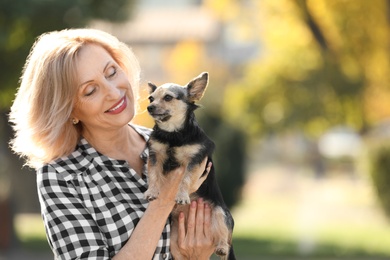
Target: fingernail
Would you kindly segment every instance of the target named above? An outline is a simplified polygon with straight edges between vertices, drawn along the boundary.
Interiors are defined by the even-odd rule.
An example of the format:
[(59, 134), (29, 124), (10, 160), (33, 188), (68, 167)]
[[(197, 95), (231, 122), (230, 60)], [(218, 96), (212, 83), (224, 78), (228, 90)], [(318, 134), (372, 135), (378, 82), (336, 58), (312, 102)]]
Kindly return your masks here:
[(202, 198), (198, 198), (198, 202), (199, 204), (203, 203), (203, 199)]
[(205, 208), (210, 208), (209, 204), (207, 203), (205, 203)]
[(195, 202), (197, 201), (192, 201), (191, 203), (191, 207), (194, 208), (195, 208), (197, 203)]
[(179, 218), (183, 219), (184, 218), (184, 214), (185, 213), (181, 212), (180, 211)]

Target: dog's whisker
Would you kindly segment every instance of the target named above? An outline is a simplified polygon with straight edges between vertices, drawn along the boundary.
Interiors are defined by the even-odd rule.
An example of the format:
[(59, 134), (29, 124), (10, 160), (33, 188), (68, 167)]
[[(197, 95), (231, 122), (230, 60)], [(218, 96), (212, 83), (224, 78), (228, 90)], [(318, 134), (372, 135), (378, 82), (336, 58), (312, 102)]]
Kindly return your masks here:
[(147, 100), (148, 100), (149, 97), (143, 97), (145, 98), (140, 98), (141, 103)]
[(148, 111), (146, 110), (148, 109), (144, 109), (144, 110), (138, 112), (139, 116), (141, 114), (143, 114)]

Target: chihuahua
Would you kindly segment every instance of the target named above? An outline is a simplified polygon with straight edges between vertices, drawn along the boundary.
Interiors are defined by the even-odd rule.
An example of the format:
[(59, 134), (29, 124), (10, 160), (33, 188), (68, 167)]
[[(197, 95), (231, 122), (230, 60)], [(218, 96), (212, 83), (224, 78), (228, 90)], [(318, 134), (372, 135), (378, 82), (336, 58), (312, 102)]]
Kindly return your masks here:
[(148, 143), (149, 152), (148, 167), (149, 188), (145, 193), (145, 198), (150, 201), (155, 199), (159, 196), (160, 185), (164, 185), (164, 176), (174, 169), (181, 166), (185, 167), (184, 177), (176, 197), (176, 205), (172, 213), (171, 250), (178, 253), (177, 241), (178, 233), (178, 215), (181, 211), (188, 215), (190, 201), (201, 197), (212, 208), (211, 229), (216, 247), (215, 253), (223, 259), (236, 259), (232, 248), (232, 235), (234, 223), (232, 216), (225, 203), (216, 180), (214, 165), (212, 165), (209, 174), (205, 171), (202, 176), (206, 178), (200, 187), (194, 192), (190, 194), (199, 177), (192, 173), (198, 171), (202, 161), (207, 157), (210, 162), (215, 146), (214, 142), (207, 136), (197, 123), (194, 112), (199, 107), (195, 102), (202, 98), (208, 84), (208, 73), (204, 72), (189, 82), (185, 87), (172, 83), (167, 83), (158, 87), (148, 82), (150, 93), (149, 99), (150, 103), (147, 108), (149, 114), (153, 117), (155, 124)]

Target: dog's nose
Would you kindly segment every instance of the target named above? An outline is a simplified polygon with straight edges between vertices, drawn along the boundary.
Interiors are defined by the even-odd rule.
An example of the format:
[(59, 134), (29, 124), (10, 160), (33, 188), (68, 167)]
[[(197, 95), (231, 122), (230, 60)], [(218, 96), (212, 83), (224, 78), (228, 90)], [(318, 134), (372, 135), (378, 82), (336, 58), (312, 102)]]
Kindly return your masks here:
[(153, 105), (149, 105), (147, 108), (148, 112), (150, 113), (154, 112), (155, 108), (155, 106)]

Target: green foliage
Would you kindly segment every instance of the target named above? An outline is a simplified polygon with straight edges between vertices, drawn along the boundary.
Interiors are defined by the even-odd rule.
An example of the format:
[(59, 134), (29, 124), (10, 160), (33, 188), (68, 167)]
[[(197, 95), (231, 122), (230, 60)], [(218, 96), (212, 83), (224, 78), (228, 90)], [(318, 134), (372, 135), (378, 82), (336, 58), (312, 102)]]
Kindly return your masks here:
[(371, 151), (370, 162), (370, 172), (377, 195), (380, 203), (387, 217), (390, 219), (390, 158), (390, 144), (384, 144), (379, 146)]
[(350, 126), (362, 132), (376, 122), (390, 116), (389, 93), (388, 85), (390, 72), (388, 59), (390, 55), (389, 44), (388, 1), (383, 0), (371, 1), (357, 1), (353, 0), (339, 1), (315, 0), (283, 0), (277, 1), (265, 0), (263, 1), (250, 1), (253, 8), (239, 10), (248, 17), (257, 15), (262, 28), (253, 31), (253, 35), (260, 35), (262, 55), (248, 65), (244, 71), (242, 79), (228, 87), (225, 98), (224, 113), (231, 122), (241, 121), (242, 129), (252, 135), (283, 131), (289, 129), (299, 129), (312, 136), (317, 137), (330, 127), (341, 124)]
[(32, 45), (36, 37), (44, 32), (74, 27), (84, 27), (91, 18), (115, 21), (122, 21), (128, 17), (134, 0), (46, 0), (0, 0), (0, 68), (1, 72), (0, 83), (0, 110), (8, 109), (11, 103), (18, 84), (18, 80), (25, 60)]
[(199, 123), (216, 145), (216, 149), (213, 161), (216, 171), (217, 179), (226, 204), (230, 208), (237, 203), (240, 198), (241, 189), (244, 182), (246, 150), (246, 142), (244, 134), (242, 131), (222, 120), (221, 117), (208, 113), (204, 114), (204, 109), (201, 116), (199, 116)]

